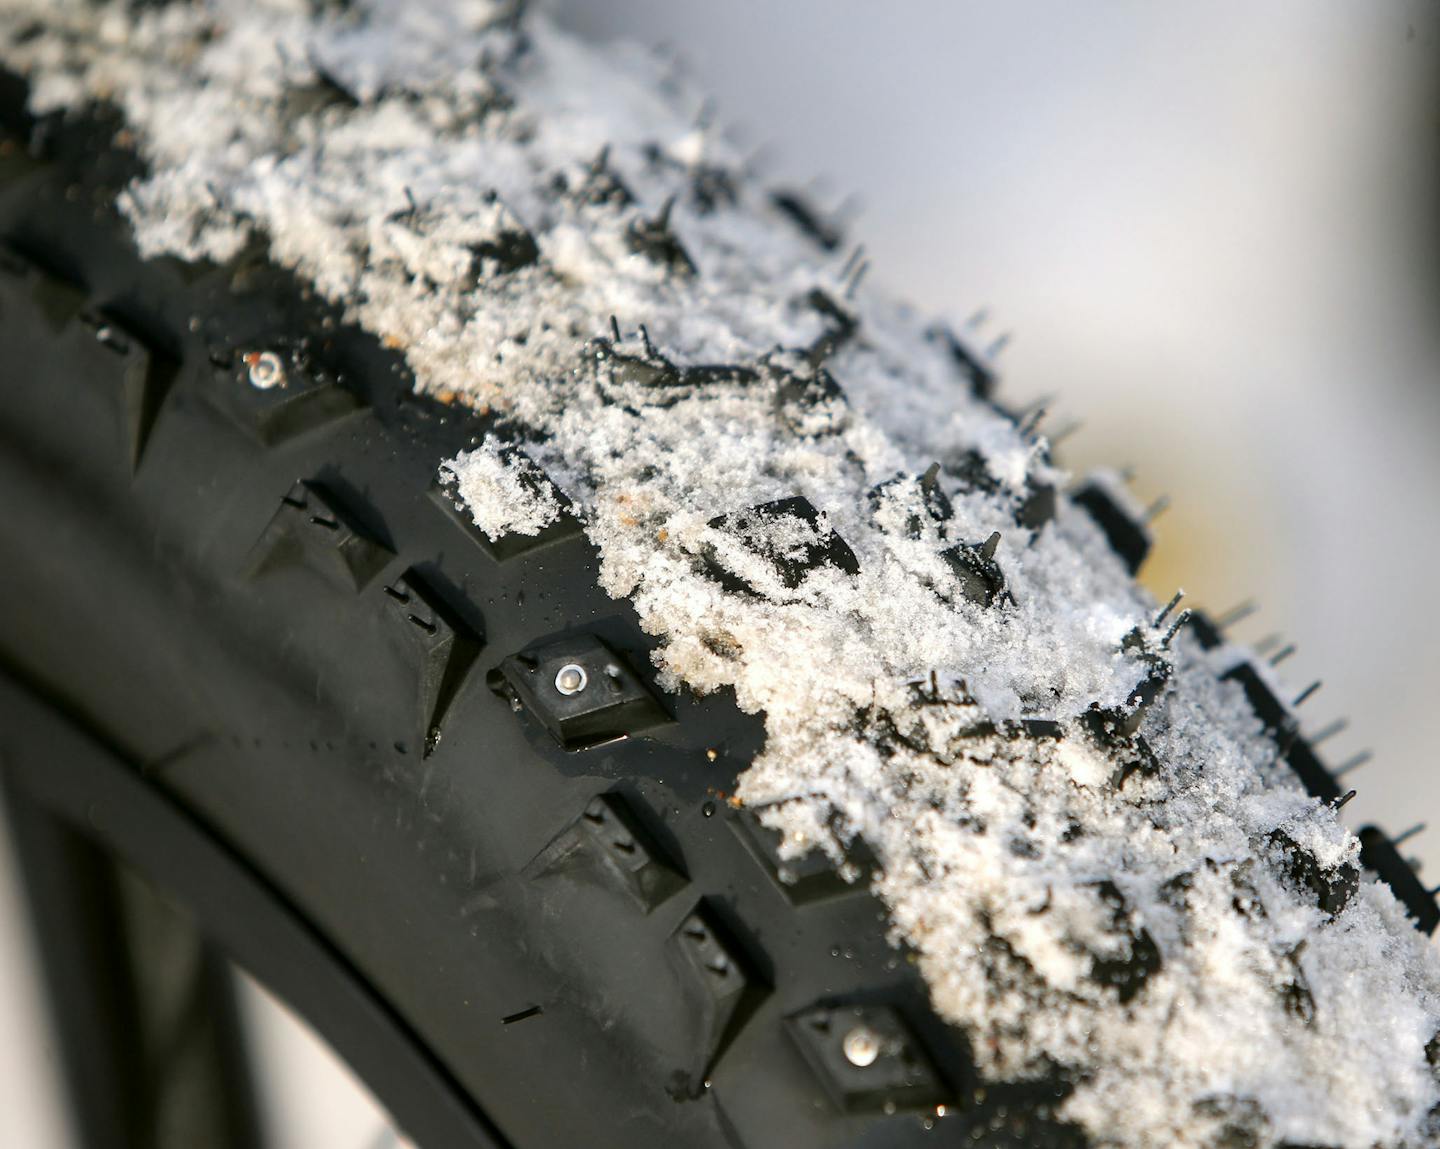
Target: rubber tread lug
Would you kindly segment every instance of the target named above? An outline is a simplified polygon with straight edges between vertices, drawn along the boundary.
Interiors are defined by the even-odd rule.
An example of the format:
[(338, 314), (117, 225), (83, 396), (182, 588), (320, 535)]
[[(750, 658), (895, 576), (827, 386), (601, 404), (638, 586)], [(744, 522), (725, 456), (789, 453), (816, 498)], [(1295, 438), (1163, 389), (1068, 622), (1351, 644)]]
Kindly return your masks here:
[(780, 189), (771, 193), (770, 199), (775, 208), (792, 221), (797, 229), (825, 252), (837, 251), (844, 241), (843, 231), (837, 223), (825, 217), (801, 192), (789, 189)]
[(1298, 776), (1308, 793), (1326, 802), (1333, 802), (1343, 794), (1342, 786), (1334, 779), (1318, 756), (1305, 740), (1295, 737), (1283, 750), (1283, 756), (1290, 767)]
[(484, 643), (483, 636), (460, 616), (424, 576), (411, 567), (394, 583), (384, 587), (387, 611), (393, 623), (392, 632), (404, 658), (415, 668), (419, 709), (424, 732), (424, 754), (430, 754), (438, 743), (445, 714), (466, 684)]
[(1362, 866), (1388, 885), (1396, 896), (1416, 920), (1417, 927), (1428, 935), (1433, 935), (1440, 922), (1440, 909), (1433, 894), (1424, 886), (1414, 868), (1410, 865), (1390, 838), (1375, 825), (1365, 825), (1359, 832)]
[(1149, 532), (1145, 525), (1129, 515), (1103, 486), (1092, 481), (1084, 484), (1071, 494), (1072, 501), (1086, 511), (1105, 536), (1111, 548), (1131, 575), (1137, 574), (1149, 552), (1152, 540)]
[(1277, 829), (1269, 834), (1270, 843), (1281, 852), (1287, 870), (1294, 883), (1313, 892), (1320, 910), (1333, 916), (1343, 911), (1359, 888), (1359, 867), (1349, 862), (1325, 868), (1312, 852), (1298, 843), (1283, 830)]
[(646, 830), (626, 799), (616, 792), (594, 796), (580, 815), (553, 839), (524, 869), (525, 876), (535, 878), (558, 875), (623, 893), (647, 914), (689, 884), (681, 868), (668, 857), (653, 836)]
[(949, 1100), (945, 1086), (919, 1040), (898, 1011), (885, 1003), (843, 1006), (819, 1005), (788, 1017), (784, 1026), (837, 1108), (845, 1112), (886, 1112), (932, 1108)]
[[(239, 352), (212, 351), (216, 388), (208, 397), (214, 406), (263, 445), (271, 447), (361, 411), (364, 406), (355, 394), (341, 386), (337, 378), (314, 363), (302, 349), (289, 342), (276, 339), (270, 349)], [(266, 378), (271, 371), (275, 380), (263, 386), (254, 380)]]
[(1225, 643), (1224, 636), (1209, 615), (1198, 609), (1192, 609), (1187, 627), (1190, 633), (1204, 650), (1214, 650)]
[[(758, 505), (746, 511), (717, 516), (709, 521), (709, 526), (730, 536), (742, 550), (763, 560), (770, 568), (770, 573), (785, 590), (797, 590), (811, 571), (826, 565), (853, 575), (859, 572), (858, 560), (849, 546), (831, 527), (821, 531), (819, 511), (803, 496), (794, 496)], [(730, 590), (741, 593), (763, 593), (762, 589), (730, 569), (713, 546), (705, 555), (706, 568), (711, 577)], [(814, 541), (797, 546), (777, 543), (772, 536), (772, 530), (787, 523), (799, 523), (813, 532)]]
[(0, 243), (0, 315), (11, 306), (26, 307), (32, 310), (44, 329), (55, 336), (63, 332), (79, 314), (86, 304), (86, 293), (82, 287), (65, 277), (44, 269), (25, 253), (8, 243)]
[(105, 351), (98, 359), (97, 377), (91, 384), (108, 388), (115, 407), (127, 462), (132, 473), (137, 471), (160, 412), (178, 373), (178, 363), (136, 334), (132, 327), (104, 312), (80, 311), (78, 324), (71, 327), (72, 332), (78, 330)]
[[(535, 551), (577, 538), (583, 534), (581, 525), (568, 510), (562, 510), (558, 518), (535, 535), (512, 533), (493, 541), (476, 523), (461, 505), (453, 483), (436, 481), (429, 490), (429, 498), (453, 522), (463, 529), (466, 536), (495, 562), (504, 563)], [(562, 504), (568, 506), (568, 501), (562, 497)]]
[(490, 676), (491, 688), (512, 701), (512, 707), (533, 714), (565, 750), (580, 750), (641, 734), (671, 720), (657, 696), (625, 661), (597, 636), (585, 633), (544, 642), (506, 658)]
[(1058, 499), (1055, 487), (1051, 484), (1028, 480), (1026, 486), (1026, 493), (1017, 506), (1015, 512), (1017, 524), (1030, 530), (1037, 531), (1055, 518)]
[(997, 375), (991, 366), (977, 354), (949, 328), (941, 323), (929, 328), (926, 334), (931, 341), (939, 343), (949, 355), (957, 369), (968, 383), (972, 396), (982, 402), (989, 402), (993, 399), (998, 383)]
[(339, 589), (357, 593), (365, 588), (395, 556), (390, 549), (364, 532), (344, 510), (334, 495), (314, 481), (300, 480), (291, 487), (252, 550), (245, 572), (254, 579), (276, 568), (299, 564), (317, 572)]
[(961, 543), (943, 550), (940, 554), (953, 573), (959, 585), (960, 594), (975, 605), (989, 607), (1008, 597), (1003, 571), (993, 557), (998, 537), (993, 535), (990, 540), (980, 544)]
[[(832, 859), (819, 849), (813, 850), (798, 858), (787, 860), (780, 857), (781, 833), (765, 826), (751, 811), (741, 811), (730, 820), (735, 832), (750, 853), (758, 860), (780, 892), (794, 905), (804, 905), (868, 893), (867, 885), (861, 880), (845, 881)], [(851, 845), (850, 864), (867, 874), (874, 865), (873, 855), (858, 837)]]
[(1240, 684), (1253, 711), (1265, 726), (1268, 734), (1276, 739), (1281, 757), (1297, 775), (1308, 793), (1325, 801), (1333, 801), (1341, 795), (1342, 789), (1309, 744), (1298, 736), (1298, 723), (1295, 717), (1267, 685), (1254, 665), (1248, 662), (1241, 662), (1221, 676), (1221, 680), (1236, 682)]
[(1251, 663), (1241, 662), (1222, 675), (1220, 680), (1240, 683), (1253, 711), (1272, 735), (1285, 730), (1291, 721), (1286, 708), (1264, 681), (1259, 672)]
[(699, 1031), (697, 1084), (715, 1065), (769, 991), (736, 940), (707, 901), (702, 899), (671, 936), (671, 949), (682, 975)]

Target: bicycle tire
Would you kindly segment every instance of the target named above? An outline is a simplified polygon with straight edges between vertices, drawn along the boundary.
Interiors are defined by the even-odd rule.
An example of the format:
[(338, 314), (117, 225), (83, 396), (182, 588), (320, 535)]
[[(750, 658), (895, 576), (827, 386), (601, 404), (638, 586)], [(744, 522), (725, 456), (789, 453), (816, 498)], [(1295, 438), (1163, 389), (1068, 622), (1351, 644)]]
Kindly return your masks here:
[[(83, 10), (5, 18), (0, 57), (0, 345), (11, 368), (0, 400), (0, 652), (23, 679), (130, 764), (297, 912), (390, 1008), (506, 1145), (1298, 1144), (1315, 1116), (1257, 1100), (1254, 1080), (1200, 1095), (1186, 1077), (1181, 1124), (1171, 1112), (1119, 1122), (1123, 1106), (1096, 1095), (1101, 1060), (1058, 1060), (1042, 1050), (1005, 1066), (1011, 1027), (975, 1006), (975, 1025), (955, 1018), (955, 993), (912, 898), (915, 880), (869, 825), (826, 833), (807, 855), (784, 845), (744, 774), (778, 737), (734, 682), (708, 682), (674, 648), (703, 637), (657, 630), (655, 605), (609, 594), (624, 583), (593, 489), (556, 453), (556, 424), (508, 410), (494, 386), (463, 395), (429, 377), (443, 374), (410, 339), (378, 329), (343, 291), (238, 231), (214, 260), (200, 257), (196, 239), (163, 238), (136, 197), (167, 161), (91, 75), (102, 31)], [(1348, 929), (1396, 963), (1368, 984), (1394, 1009), (1367, 1020), (1363, 1092), (1333, 1143), (1421, 1144), (1432, 1134), (1440, 973), (1406, 919), (1433, 930), (1437, 907), (1380, 831), (1347, 837), (1333, 809), (1343, 795), (1272, 682), (1200, 612), (1152, 620), (1148, 599), (1133, 599), (1113, 656), (1137, 673), (1117, 697), (991, 721), (963, 683), (910, 682), (917, 712), (955, 705), (982, 717), (964, 735), (1017, 759), (1077, 754), (1105, 776), (1091, 783), (1134, 807), (1187, 768), (1179, 736), (1160, 722), (1182, 676), (1248, 748), (1283, 812), (1250, 828), (1244, 853), (1211, 862), (1235, 888), (1230, 928), (1307, 906), (1316, 949)], [(959, 337), (935, 333), (924, 353), (949, 361), (957, 405), (980, 412), (1006, 449), (1024, 447), (1019, 479), (999, 474), (984, 450), (876, 486), (854, 516), (893, 513), (932, 553), (917, 578), (955, 611), (1007, 616), (1025, 584), (995, 542), (950, 527), (962, 494), (1021, 540), (1054, 539), (1062, 529), (1075, 562), (1130, 580), (1149, 547), (1148, 531), (1112, 481), (1061, 492), (1034, 428), (996, 403), (993, 367)], [(841, 292), (815, 287), (810, 344), (767, 359), (685, 367), (643, 329), (548, 330), (524, 356), (560, 344), (658, 409), (712, 385), (774, 387), (777, 436), (818, 437), (848, 410), (842, 384), (867, 307), (848, 299), (859, 265), (841, 269)], [(817, 575), (840, 582), (861, 573), (850, 541), (799, 494), (735, 506), (704, 524), (687, 578), (707, 579), (743, 610), (789, 601)], [(1183, 941), (1139, 913), (1131, 877), (1086, 875), (1071, 891), (1105, 921), (1075, 926), (1075, 985), (1036, 989), (1033, 1008), (1060, 1027), (1072, 1016), (1140, 1016), (1157, 983), (1185, 965)], [(682, 185), (688, 208), (762, 217), (811, 247), (816, 282), (835, 287), (838, 236), (827, 220), (794, 195), (758, 196), (744, 172), (635, 154)], [(619, 170), (624, 156), (594, 159), (585, 184), (545, 184), (554, 197), (581, 197), (625, 236), (659, 290), (698, 273), (668, 206), (643, 210)], [(524, 115), (525, 84), (505, 71), (529, 51), (604, 70), (603, 60), (504, 11), (475, 34), (493, 45), (481, 118)], [(357, 109), (407, 97), (366, 89), (312, 60), (308, 83), (264, 95), (296, 130), (338, 133)], [(1271, 938), (1268, 1011), (1312, 1027), (1354, 994)], [(547, 242), (502, 211), (472, 264), (464, 290), (503, 290), (502, 277), (546, 261)], [(1008, 991), (1034, 974), (1017, 940), (992, 929), (966, 943), (984, 952), (981, 991)], [(914, 731), (856, 716), (855, 745), (902, 753)], [(354, 31), (399, 9), (317, 6), (305, 19)], [(1150, 876), (1181, 907), (1210, 872)], [(1319, 1081), (1353, 1077), (1358, 1052), (1315, 1066)], [(119, 8), (138, 44), (144, 21), (166, 17)]]

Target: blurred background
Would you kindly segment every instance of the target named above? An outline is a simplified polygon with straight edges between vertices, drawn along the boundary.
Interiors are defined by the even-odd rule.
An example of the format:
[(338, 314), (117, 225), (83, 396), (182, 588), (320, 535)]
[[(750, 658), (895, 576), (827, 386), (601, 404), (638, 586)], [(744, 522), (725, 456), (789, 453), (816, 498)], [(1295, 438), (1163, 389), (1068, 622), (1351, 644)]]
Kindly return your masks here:
[[(583, 36), (660, 45), (692, 87), (710, 95), (769, 183), (805, 189), (821, 208), (862, 207), (848, 231), (872, 258), (871, 282), (956, 323), (988, 307), (982, 339), (1015, 335), (999, 360), (1012, 406), (1051, 396), (1049, 429), (1084, 420), (1060, 451), (1067, 467), (1131, 466), (1141, 500), (1173, 496), (1144, 579), (1162, 601), (1183, 586), (1189, 603), (1220, 612), (1252, 598), (1260, 608), (1232, 637), (1296, 651), (1282, 666), (1296, 693), (1318, 678), (1325, 686), (1305, 705), (1308, 732), (1348, 715), (1352, 727), (1325, 743), (1331, 763), (1371, 749), (1375, 758), (1346, 777), (1360, 792), (1345, 815), (1398, 832), (1429, 816), (1436, 827), (1405, 846), (1440, 881), (1440, 774), (1431, 765), (1440, 737), (1440, 618), (1429, 607), (1440, 556), (1440, 163), (1440, 5), (1342, 0), (1209, 0), (1185, 3), (919, 0), (881, 5), (863, 0), (548, 0), (540, 5)], [(320, 1046), (257, 989), (246, 996), (273, 1079), (268, 1099), (280, 1149), (359, 1149), (386, 1144), (382, 1116)], [(0, 1140), (37, 1149), (66, 1146), (13, 878), (0, 860)]]

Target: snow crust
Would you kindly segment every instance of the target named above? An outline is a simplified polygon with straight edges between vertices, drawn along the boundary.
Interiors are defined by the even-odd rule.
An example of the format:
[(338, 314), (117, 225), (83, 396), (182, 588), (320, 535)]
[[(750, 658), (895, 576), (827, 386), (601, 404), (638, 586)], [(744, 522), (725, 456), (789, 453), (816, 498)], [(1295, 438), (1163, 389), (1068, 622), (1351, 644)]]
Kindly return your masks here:
[[(732, 686), (743, 709), (765, 714), (766, 749), (741, 776), (736, 799), (783, 833), (790, 854), (822, 848), (850, 873), (857, 838), (879, 861), (872, 879), (944, 1016), (968, 1031), (982, 1072), (999, 1081), (1063, 1072), (1075, 1085), (1061, 1112), (1105, 1145), (1422, 1145), (1440, 1094), (1425, 1050), (1440, 1024), (1440, 964), (1386, 887), (1369, 882), (1333, 917), (1295, 876), (1278, 841), (1295, 842), (1327, 873), (1356, 861), (1358, 844), (1290, 775), (1238, 688), (1216, 678), (1235, 651), (1204, 652), (1183, 632), (1165, 649), (1153, 602), (1133, 585), (1087, 516), (1060, 496), (1053, 520), (1024, 527), (1026, 500), (1063, 482), (1041, 441), (973, 395), (949, 350), (911, 311), (855, 284), (854, 265), (822, 250), (749, 183), (741, 163), (646, 54), (579, 44), (535, 16), (518, 33), (494, 3), (363, 0), (346, 8), (277, 0), (152, 8), (9, 0), (0, 9), (0, 62), (29, 74), (37, 113), (109, 99), (119, 106), (151, 170), (121, 198), (142, 253), (224, 261), (254, 239), (406, 357), (422, 390), (502, 416), (506, 437), (436, 465), (488, 535), (536, 533), (562, 512), (549, 475), (600, 551), (604, 589), (635, 603), (667, 688), (704, 692)], [(967, 596), (951, 557), (997, 533), (1004, 592), (987, 606)], [(1085, 714), (1125, 708), (1140, 680), (1159, 666), (1169, 678), (1133, 737), (1097, 737)], [(800, 495), (816, 518), (747, 519), (753, 508)]]
[(488, 438), (480, 446), (441, 464), (441, 478), (453, 480), (460, 507), (469, 511), (476, 524), (494, 541), (508, 534), (538, 535), (542, 529), (557, 520), (561, 509), (552, 487), (542, 471), (522, 453)]

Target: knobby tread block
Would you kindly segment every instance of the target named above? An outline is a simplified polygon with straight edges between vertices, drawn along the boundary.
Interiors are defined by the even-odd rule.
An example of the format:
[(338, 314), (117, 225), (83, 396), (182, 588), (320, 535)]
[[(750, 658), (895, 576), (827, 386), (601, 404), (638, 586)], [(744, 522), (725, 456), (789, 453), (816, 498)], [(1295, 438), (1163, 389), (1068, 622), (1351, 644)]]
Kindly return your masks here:
[(469, 680), (485, 639), (447, 603), (443, 594), (420, 572), (411, 567), (394, 582), (383, 587), (387, 613), (394, 625), (391, 632), (415, 676), (424, 751), (428, 757), (438, 743), (446, 712)]
[(145, 335), (133, 321), (106, 308), (94, 308), (84, 287), (67, 276), (47, 269), (28, 252), (9, 243), (0, 243), (0, 320), (34, 325), (53, 340), (52, 354), (73, 353), (72, 368), (107, 409), (124, 463), (130, 474), (137, 472), (152, 432), (175, 383), (179, 365), (175, 358), (152, 337)]
[(850, 1005), (817, 1005), (786, 1018), (786, 1029), (835, 1105), (843, 1111), (871, 1110), (893, 1113), (899, 1110), (931, 1109), (952, 1099), (916, 1035), (896, 1009), (886, 1004), (869, 1003)]
[(304, 347), (284, 337), (258, 341), (256, 347), (243, 350), (219, 348), (210, 351), (216, 386), (206, 393), (208, 400), (230, 419), (265, 446), (269, 448), (362, 411), (364, 405), (333, 373), (316, 363)]
[(1292, 736), (1287, 745), (1282, 741), (1282, 753), (1286, 762), (1297, 775), (1308, 793), (1326, 802), (1332, 802), (1341, 797), (1343, 790), (1341, 784), (1337, 782), (1308, 742), (1297, 736)]
[(443, 511), (447, 519), (461, 527), (466, 537), (494, 561), (503, 563), (571, 541), (583, 542), (583, 528), (568, 509), (569, 503), (558, 489), (552, 489), (562, 508), (557, 518), (534, 535), (511, 533), (492, 540), (463, 507), (454, 483), (436, 479), (429, 491), (430, 500)]
[(1190, 633), (1204, 650), (1216, 649), (1225, 643), (1224, 635), (1208, 614), (1198, 609), (1191, 609), (1187, 626)]
[(962, 596), (977, 606), (990, 607), (1007, 595), (1004, 573), (993, 557), (1000, 540), (997, 532), (984, 542), (976, 544), (962, 543), (942, 551), (941, 556), (953, 572)]
[(769, 989), (755, 972), (755, 968), (739, 942), (710, 904), (703, 900), (683, 920), (671, 938), (671, 949), (693, 1008), (697, 1036), (696, 1067), (692, 1082), (699, 1085), (729, 1047)]
[(948, 353), (958, 370), (968, 383), (972, 393), (978, 399), (985, 402), (992, 401), (999, 381), (993, 368), (950, 329), (942, 325), (935, 325), (928, 333), (932, 341), (939, 343)]
[(1072, 502), (1084, 509), (1105, 536), (1112, 550), (1132, 576), (1138, 573), (1150, 551), (1151, 537), (1146, 526), (1131, 516), (1101, 484), (1092, 481), (1084, 484), (1070, 494)]
[(1428, 935), (1433, 935), (1440, 922), (1440, 908), (1433, 893), (1425, 887), (1414, 867), (1408, 862), (1394, 843), (1384, 832), (1374, 825), (1366, 825), (1359, 832), (1362, 865), (1387, 884), (1416, 921), (1418, 928)]
[(1249, 704), (1268, 732), (1276, 741), (1280, 756), (1295, 773), (1309, 794), (1329, 803), (1342, 795), (1343, 789), (1308, 742), (1299, 736), (1298, 719), (1265, 682), (1258, 669), (1251, 662), (1240, 662), (1222, 675), (1222, 681), (1237, 682), (1242, 688)]
[(127, 462), (132, 472), (138, 470), (145, 449), (165, 401), (174, 384), (179, 365), (156, 346), (150, 345), (123, 321), (102, 311), (82, 310), (70, 329), (103, 351), (88, 358), (97, 367), (89, 384), (103, 390), (113, 404)]
[(596, 635), (582, 633), (541, 642), (505, 659), (491, 677), (491, 688), (511, 700), (514, 709), (534, 716), (564, 749), (581, 750), (645, 733), (671, 720), (655, 692), (637, 675), (631, 665)]
[(317, 482), (300, 479), (283, 498), (253, 549), (245, 569), (251, 579), (283, 566), (298, 565), (315, 571), (339, 589), (359, 593), (396, 557), (390, 549), (364, 532), (334, 494)]
[(84, 287), (63, 276), (44, 269), (13, 243), (0, 242), (0, 302), (0, 308), (26, 309), (51, 334), (58, 334), (66, 329), (86, 304), (87, 296)]
[(1265, 682), (1257, 668), (1249, 662), (1240, 662), (1222, 675), (1222, 680), (1238, 683), (1242, 688), (1253, 711), (1272, 735), (1278, 734), (1288, 729), (1291, 723), (1291, 718), (1285, 706)]
[(1349, 862), (1331, 866), (1323, 866), (1313, 853), (1299, 844), (1283, 830), (1276, 829), (1269, 836), (1270, 842), (1281, 854), (1286, 869), (1297, 886), (1308, 890), (1313, 894), (1320, 909), (1328, 914), (1337, 914), (1344, 910), (1358, 889), (1360, 873), (1358, 867)]
[(860, 839), (853, 843), (848, 864), (854, 872), (843, 876), (833, 861), (820, 850), (813, 850), (796, 859), (783, 859), (780, 854), (781, 834), (759, 823), (757, 816), (749, 811), (739, 811), (729, 820), (735, 832), (750, 853), (759, 861), (774, 884), (791, 903), (798, 906), (868, 893), (866, 880), (874, 864), (873, 856)]
[(1026, 492), (1016, 505), (1015, 514), (1017, 524), (1030, 530), (1037, 531), (1054, 519), (1058, 504), (1058, 495), (1054, 486), (1047, 483), (1037, 483), (1032, 480), (1027, 483)]
[[(777, 583), (787, 591), (797, 590), (812, 571), (822, 567), (831, 567), (848, 574), (859, 573), (858, 560), (849, 546), (832, 527), (821, 528), (820, 512), (804, 496), (792, 496), (759, 505), (747, 510), (715, 517), (707, 525), (727, 536), (745, 553), (761, 561)], [(738, 593), (764, 593), (764, 588), (752, 585), (747, 576), (731, 569), (716, 547), (707, 549), (705, 563), (710, 575), (728, 589)], [(770, 534), (777, 527), (784, 528), (797, 523), (812, 531), (814, 540), (803, 545), (779, 547)]]
[(525, 868), (527, 878), (561, 877), (623, 892), (646, 915), (685, 887), (689, 883), (679, 865), (669, 858), (653, 836), (645, 829), (630, 802), (619, 793), (605, 793), (592, 798), (575, 821), (553, 839)]

